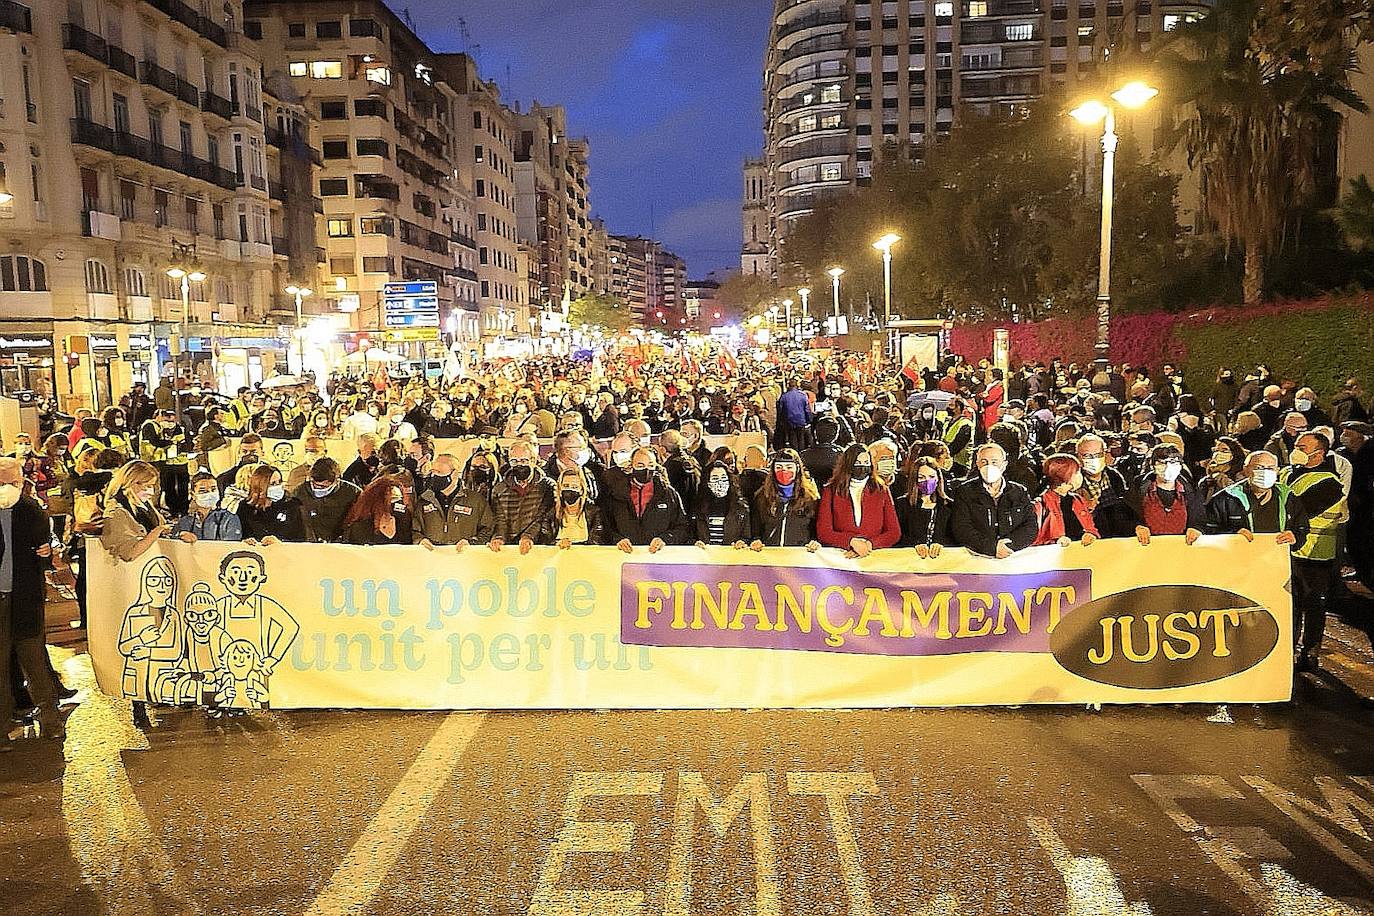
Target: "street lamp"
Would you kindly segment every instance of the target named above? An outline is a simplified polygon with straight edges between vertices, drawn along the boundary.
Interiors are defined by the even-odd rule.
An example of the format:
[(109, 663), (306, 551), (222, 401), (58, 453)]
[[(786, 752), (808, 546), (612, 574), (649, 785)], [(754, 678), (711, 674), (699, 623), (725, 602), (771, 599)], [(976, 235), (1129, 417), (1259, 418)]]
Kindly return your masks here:
[[(1088, 126), (1103, 123), (1102, 147), (1103, 153), (1101, 218), (1097, 307), (1097, 328), (1095, 346), (1095, 366), (1100, 372), (1108, 366), (1111, 300), (1110, 295), (1110, 265), (1111, 257), (1114, 184), (1114, 158), (1119, 139), (1115, 129), (1115, 106), (1093, 98), (1084, 102), (1069, 112), (1071, 117)], [(1131, 81), (1111, 94), (1111, 99), (1124, 108), (1138, 110), (1159, 94), (1159, 90), (1142, 81)]]
[(803, 287), (798, 289), (798, 293), (801, 299), (802, 306), (800, 327), (802, 336), (804, 337), (806, 326), (808, 322), (808, 304), (811, 291), (810, 287)]
[(834, 313), (834, 324), (833, 333), (837, 336), (840, 332), (840, 277), (846, 272), (845, 269), (839, 266), (833, 266), (826, 271), (832, 282), (832, 289)]
[(305, 370), (304, 361), (303, 311), (302, 304), (303, 299), (312, 295), (313, 291), (309, 287), (294, 285), (285, 286), (285, 292), (294, 296), (296, 312), (296, 333), (299, 350), (299, 363), (298, 368), (299, 372), (302, 378)]
[[(191, 368), (188, 346), (188, 323), (190, 300), (190, 282), (202, 282), (206, 277), (196, 256), (194, 243), (187, 245), (173, 241), (172, 265), (166, 271), (167, 276), (180, 280), (180, 287), (183, 309), (181, 316), (179, 350), (188, 353), (188, 376)], [(175, 393), (176, 416), (179, 425), (183, 425), (183, 397), (178, 389)], [(175, 376), (180, 354), (173, 367)]]
[(776, 305), (770, 307), (767, 311), (769, 322), (769, 328), (770, 332), (774, 330), (779, 310)]
[(792, 315), (792, 307), (795, 301), (790, 298), (783, 299), (783, 303), (785, 314), (785, 326), (790, 336), (793, 332)]
[(888, 232), (873, 243), (873, 247), (882, 253), (884, 264), (884, 325), (885, 329), (890, 324), (891, 318), (891, 250), (893, 245), (901, 241), (901, 236), (893, 232)]

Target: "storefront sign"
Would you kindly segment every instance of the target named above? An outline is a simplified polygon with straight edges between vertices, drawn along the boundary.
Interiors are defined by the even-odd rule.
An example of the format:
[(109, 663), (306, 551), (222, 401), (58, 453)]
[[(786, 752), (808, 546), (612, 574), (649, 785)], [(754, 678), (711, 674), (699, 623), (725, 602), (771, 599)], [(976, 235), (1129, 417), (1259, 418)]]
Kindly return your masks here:
[(123, 697), (246, 708), (764, 708), (1086, 703), (1278, 702), (1290, 699), (1292, 676), (1288, 550), (1269, 538), (1223, 536), (1186, 545), (1181, 537), (1157, 538), (1146, 548), (1131, 539), (1031, 548), (1000, 561), (949, 548), (936, 560), (919, 560), (911, 549), (891, 549), (848, 560), (840, 550), (673, 548), (627, 555), (608, 547), (516, 550), (282, 544), (251, 549), (235, 543), (162, 541), (133, 563), (118, 563), (95, 542), (89, 546), (91, 589), (90, 649), (101, 689)]

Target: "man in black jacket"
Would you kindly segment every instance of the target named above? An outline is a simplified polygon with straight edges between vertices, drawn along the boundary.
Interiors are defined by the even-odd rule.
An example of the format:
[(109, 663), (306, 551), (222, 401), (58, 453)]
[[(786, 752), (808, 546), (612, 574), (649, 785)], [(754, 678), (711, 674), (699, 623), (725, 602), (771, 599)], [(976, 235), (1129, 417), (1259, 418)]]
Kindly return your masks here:
[(664, 546), (687, 544), (691, 537), (692, 527), (679, 496), (659, 470), (657, 453), (652, 448), (640, 447), (632, 455), (629, 488), (622, 498), (612, 498), (606, 521), (607, 540), (628, 554), (634, 546), (648, 546), (650, 553), (655, 553)]
[(839, 428), (837, 422), (829, 416), (821, 416), (813, 422), (814, 443), (803, 451), (800, 456), (807, 471), (819, 488), (829, 482), (842, 450), (838, 445)]
[(343, 520), (361, 492), (357, 486), (341, 477), (339, 465), (335, 460), (326, 456), (316, 460), (310, 469), (308, 479), (297, 488), (293, 495), (301, 502), (306, 524), (308, 541), (332, 543), (341, 541), (343, 534)]
[(1293, 495), (1289, 487), (1278, 482), (1279, 470), (1277, 457), (1268, 451), (1260, 450), (1251, 453), (1246, 460), (1240, 480), (1216, 493), (1207, 503), (1208, 533), (1217, 534), (1238, 533), (1253, 541), (1255, 534), (1274, 534), (1278, 543), (1298, 549), (1305, 543), (1309, 530), (1309, 520), (1302, 501)]
[(1138, 516), (1130, 500), (1130, 490), (1123, 476), (1114, 468), (1109, 466), (1111, 458), (1104, 439), (1092, 432), (1079, 437), (1075, 450), (1083, 470), (1084, 482), (1083, 493), (1094, 513), (1094, 521), (1102, 538), (1134, 536), (1138, 523)]
[(1030, 498), (1023, 487), (1005, 479), (1007, 460), (1005, 451), (997, 443), (989, 442), (978, 447), (974, 453), (974, 469), (976, 476), (958, 486), (955, 491), (951, 530), (957, 543), (977, 553), (1002, 559), (1032, 544), (1038, 532), (1038, 525)]
[(24, 482), (21, 462), (12, 458), (0, 459), (0, 752), (13, 749), (8, 732), (15, 708), (10, 666), (17, 663), (26, 680), (29, 694), (38, 711), (40, 730), (45, 737), (60, 738), (65, 734), (56, 705), (57, 686), (52, 675), (44, 638), (45, 573), (51, 554), (49, 522), (41, 507), (32, 499), (21, 497)]

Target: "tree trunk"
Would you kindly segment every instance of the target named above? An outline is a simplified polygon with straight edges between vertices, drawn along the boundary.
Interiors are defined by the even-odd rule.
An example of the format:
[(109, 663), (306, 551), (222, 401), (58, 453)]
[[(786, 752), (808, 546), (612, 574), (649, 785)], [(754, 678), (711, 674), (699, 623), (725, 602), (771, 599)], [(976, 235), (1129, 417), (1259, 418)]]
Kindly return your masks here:
[(1265, 269), (1264, 258), (1258, 245), (1252, 242), (1246, 244), (1245, 251), (1243, 281), (1243, 303), (1248, 306), (1260, 304), (1263, 296), (1265, 277)]

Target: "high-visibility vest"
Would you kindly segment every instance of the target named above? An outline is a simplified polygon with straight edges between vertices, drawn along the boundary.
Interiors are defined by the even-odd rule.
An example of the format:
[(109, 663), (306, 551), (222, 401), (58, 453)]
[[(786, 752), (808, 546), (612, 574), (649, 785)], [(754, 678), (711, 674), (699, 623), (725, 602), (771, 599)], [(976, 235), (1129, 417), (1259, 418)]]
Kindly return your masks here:
[[(950, 447), (954, 463), (966, 468), (971, 465), (973, 451), (972, 420), (967, 417), (961, 416), (945, 428), (943, 436), (944, 443)], [(969, 438), (964, 447), (957, 453), (953, 453), (953, 444), (963, 430), (969, 431)]]
[[(1293, 551), (1293, 557), (1315, 561), (1331, 561), (1335, 559), (1340, 526), (1349, 518), (1346, 499), (1343, 493), (1336, 502), (1319, 513), (1309, 515), (1310, 531), (1302, 547)], [(1325, 480), (1332, 480), (1340, 487), (1340, 479), (1328, 471), (1312, 471), (1301, 474), (1295, 481), (1288, 482), (1293, 495), (1300, 498), (1311, 487)], [(1284, 475), (1291, 480), (1292, 468), (1285, 468)]]

